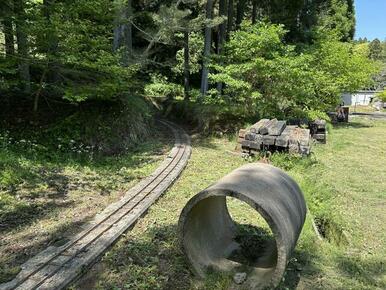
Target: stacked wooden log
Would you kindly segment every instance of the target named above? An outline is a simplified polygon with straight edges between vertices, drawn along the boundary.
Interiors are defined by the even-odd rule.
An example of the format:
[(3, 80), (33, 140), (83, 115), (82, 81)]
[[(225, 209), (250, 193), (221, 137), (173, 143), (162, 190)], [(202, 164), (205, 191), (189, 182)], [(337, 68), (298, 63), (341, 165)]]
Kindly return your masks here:
[(239, 136), (238, 143), (241, 144), (242, 153), (253, 154), (263, 150), (276, 151), (282, 151), (286, 150), (292, 153), (299, 153), (307, 156), (310, 152), (311, 140), (309, 129), (303, 129), (296, 126), (287, 126), (286, 121), (279, 121), (276, 119), (268, 120), (270, 119), (262, 119), (253, 125), (248, 129), (243, 129), (239, 131)]
[(310, 123), (310, 126), (312, 138), (316, 140), (317, 142), (325, 144), (327, 139), (327, 135), (326, 122), (327, 121), (318, 119)]

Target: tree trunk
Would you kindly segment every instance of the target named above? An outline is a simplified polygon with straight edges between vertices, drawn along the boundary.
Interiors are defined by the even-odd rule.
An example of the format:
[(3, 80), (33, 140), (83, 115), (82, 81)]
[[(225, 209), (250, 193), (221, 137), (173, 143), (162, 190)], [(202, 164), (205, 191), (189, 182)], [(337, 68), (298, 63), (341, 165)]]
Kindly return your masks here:
[(124, 26), (122, 25), (122, 21), (126, 13), (124, 6), (123, 8), (120, 1), (115, 1), (116, 3), (115, 2), (116, 7), (115, 8), (116, 12), (114, 22), (114, 30), (113, 47), (113, 51), (115, 51), (121, 47), (123, 41), (124, 33)]
[(8, 0), (3, 0), (4, 3), (1, 4), (0, 7), (1, 10), (0, 15), (1, 20), (0, 21), (2, 25), (4, 36), (4, 42), (6, 57), (10, 57), (11, 56), (15, 53), (14, 44), (14, 32), (12, 19), (14, 12), (13, 13), (13, 8), (12, 1)]
[(35, 95), (34, 99), (33, 112), (36, 114), (38, 110), (39, 100), (41, 93), (43, 89), (43, 84), (45, 76), (47, 72), (48, 68), (45, 68), (43, 72), (39, 83), (39, 87)]
[(133, 13), (132, 0), (128, 0), (126, 5), (124, 7), (121, 2), (117, 4), (116, 9), (116, 14), (114, 32), (113, 47), (113, 51), (117, 51), (119, 48), (123, 47), (124, 49), (121, 61), (122, 61), (123, 66), (128, 66), (129, 63), (132, 56), (133, 49), (132, 48), (132, 22), (131, 24)]
[(228, 0), (228, 11), (226, 35), (226, 40), (229, 40), (229, 36), (231, 31), (232, 31), (233, 27), (234, 7), (234, 0)]
[(59, 40), (57, 35), (56, 30), (51, 21), (51, 15), (52, 7), (54, 0), (43, 0), (43, 13), (45, 17), (47, 22), (47, 27), (50, 28), (46, 30), (46, 35), (47, 47), (45, 48), (47, 56), (49, 62), (48, 67), (48, 76), (47, 78), (49, 82), (56, 83), (59, 81), (59, 66), (57, 58), (58, 58), (58, 50)]
[(240, 29), (241, 24), (244, 17), (244, 13), (246, 2), (246, 0), (239, 0), (237, 5), (236, 20), (236, 29)]
[(127, 20), (126, 18), (127, 23), (125, 25), (125, 43), (127, 54), (127, 63), (129, 60), (132, 56), (133, 49), (132, 46), (132, 23), (131, 23), (133, 15), (132, 2), (132, 0), (128, 0), (127, 4), (126, 15)]
[(10, 17), (5, 17), (2, 22), (3, 24), (3, 29), (5, 41), (5, 49), (6, 55), (8, 58), (14, 54), (15, 53), (14, 46), (14, 35), (12, 21)]
[[(221, 55), (225, 38), (226, 30), (226, 25), (225, 20), (224, 22), (220, 24), (218, 31), (218, 37), (217, 54), (220, 55)], [(226, 16), (226, 11), (227, 5), (226, 0), (220, 0), (219, 5), (219, 16), (221, 17)], [(223, 83), (222, 82), (218, 82), (217, 85), (217, 90), (221, 95)]]
[(114, 32), (113, 35), (114, 33), (113, 42), (113, 51), (116, 51), (119, 47), (121, 31), (121, 27), (120, 25), (116, 25), (114, 28)]
[[(222, 50), (223, 44), (225, 39), (226, 29), (226, 25), (225, 20), (224, 22), (220, 24), (218, 32), (218, 42), (217, 53), (220, 54)], [(226, 0), (220, 0), (219, 5), (219, 16), (221, 17), (225, 17), (226, 15)]]
[[(211, 46), (211, 29), (210, 24), (207, 23), (205, 27), (205, 34), (203, 58), (202, 72), (201, 87), (201, 97), (204, 97), (206, 95), (208, 88), (208, 81), (209, 69), (208, 67), (210, 54)], [(213, 4), (213, 0), (207, 0), (206, 9), (206, 20), (211, 22), (212, 16)]]
[(128, 66), (131, 58), (132, 58), (132, 22), (131, 24), (133, 14), (132, 5), (132, 0), (128, 0), (127, 3), (126, 7), (122, 8), (124, 12), (121, 16), (122, 17), (121, 22), (121, 34), (122, 39), (120, 44), (118, 45), (120, 46), (124, 46), (124, 53), (122, 57), (122, 62), (123, 66)]
[(252, 24), (255, 24), (257, 19), (257, 0), (252, 0)]
[(184, 34), (184, 96), (185, 100), (189, 100), (190, 96), (190, 61), (189, 42), (189, 31), (185, 31)]
[[(4, 8), (4, 14), (2, 22), (4, 37), (6, 58), (12, 60), (12, 58), (15, 52), (14, 45), (14, 33), (13, 29), (12, 18), (11, 18), (13, 14), (12, 8), (10, 6), (11, 3), (5, 3)], [(1, 104), (4, 106), (3, 111), (5, 112), (9, 112), (10, 104), (10, 96), (7, 94), (3, 94), (2, 98), (3, 103)]]
[(17, 49), (19, 60), (19, 72), (20, 78), (23, 84), (23, 89), (26, 94), (29, 94), (31, 89), (30, 84), (30, 70), (28, 56), (28, 41), (26, 31), (26, 20), (23, 0), (14, 0), (15, 5), (16, 23), (16, 29), (17, 43), (18, 51)]

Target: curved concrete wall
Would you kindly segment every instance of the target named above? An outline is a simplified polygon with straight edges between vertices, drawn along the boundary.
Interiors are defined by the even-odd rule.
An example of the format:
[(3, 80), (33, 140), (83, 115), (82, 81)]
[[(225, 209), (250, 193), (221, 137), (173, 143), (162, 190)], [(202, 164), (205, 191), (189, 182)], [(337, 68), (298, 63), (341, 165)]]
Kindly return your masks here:
[[(296, 182), (283, 171), (273, 166), (259, 163), (242, 166), (224, 177), (216, 183), (194, 196), (186, 205), (181, 214), (179, 222), (179, 232), (183, 248), (196, 273), (203, 278), (206, 272), (211, 268), (222, 271), (237, 272), (243, 269), (248, 272), (246, 286), (253, 290), (266, 287), (276, 287), (280, 282), (291, 254), (294, 249), (304, 223), (306, 215), (306, 204), (302, 193)], [(274, 236), (274, 240), (271, 246), (264, 248), (261, 258), (252, 266), (243, 265), (230, 259), (230, 255), (241, 246), (235, 240), (237, 228), (228, 211), (226, 203), (226, 197), (233, 197), (245, 202), (257, 211), (267, 222), (271, 229)]]

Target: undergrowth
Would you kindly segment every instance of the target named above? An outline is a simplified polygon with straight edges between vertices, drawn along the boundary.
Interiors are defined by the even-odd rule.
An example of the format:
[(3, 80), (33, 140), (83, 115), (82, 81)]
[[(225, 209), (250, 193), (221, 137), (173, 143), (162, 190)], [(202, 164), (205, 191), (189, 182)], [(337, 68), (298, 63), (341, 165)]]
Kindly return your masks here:
[(172, 142), (171, 133), (165, 128), (156, 124), (150, 119), (151, 115), (145, 104), (144, 108), (127, 106), (93, 106), (82, 108), (72, 115), (56, 119), (52, 122), (25, 125), (24, 123), (8, 126), (4, 125), (0, 132), (0, 282), (11, 279), (20, 269), (20, 265), (32, 254), (63, 238), (69, 230), (72, 234), (78, 230), (79, 226), (105, 207), (119, 198), (125, 190), (150, 173), (164, 157), (165, 153), (169, 150)]
[(332, 242), (338, 244), (343, 244), (347, 243), (345, 235), (345, 231), (348, 225), (346, 225), (341, 216), (335, 200), (336, 189), (333, 185), (326, 182), (318, 176), (317, 172), (323, 172), (325, 169), (324, 165), (319, 162), (317, 157), (313, 154), (309, 157), (306, 158), (298, 155), (291, 155), (284, 153), (277, 153), (272, 155), (271, 160), (272, 164), (288, 172), (296, 179), (307, 198), (307, 205), (310, 212), (315, 221), (318, 230), (323, 237)]
[[(384, 143), (380, 142), (385, 136), (385, 123), (365, 120), (337, 126), (329, 135), (327, 144), (314, 146), (311, 150), (315, 153), (308, 158), (283, 154), (273, 154), (269, 162), (283, 169), (294, 178), (304, 193), (309, 210), (301, 235), (288, 265), (287, 270), (279, 289), (385, 289), (386, 281), (384, 246), (386, 239), (382, 218), (385, 214), (384, 207), (384, 182), (376, 177), (381, 175), (384, 155), (377, 154), (385, 150)], [(95, 289), (229, 289), (243, 289), (233, 283), (233, 276), (225, 273), (210, 272), (203, 281), (195, 277), (179, 243), (177, 227), (180, 212), (189, 199), (197, 193), (233, 170), (248, 162), (257, 162), (259, 158), (244, 160), (232, 152), (235, 146), (235, 140), (224, 137), (193, 138), (193, 154), (187, 167), (171, 189), (152, 207), (144, 218), (140, 219), (134, 228), (118, 241), (116, 245), (104, 256), (98, 266), (87, 273), (85, 280), (92, 281), (90, 288)], [(254, 214), (247, 211), (236, 202), (231, 209), (232, 218), (234, 213), (240, 217), (239, 223), (246, 224), (261, 225)], [(324, 237), (321, 241), (316, 236), (311, 220), (312, 216)], [(84, 279), (71, 289), (84, 289)], [(263, 238), (255, 235), (254, 239), (259, 246)], [(378, 175), (368, 175), (369, 171)], [(357, 154), (357, 150), (361, 150), (362, 154)]]

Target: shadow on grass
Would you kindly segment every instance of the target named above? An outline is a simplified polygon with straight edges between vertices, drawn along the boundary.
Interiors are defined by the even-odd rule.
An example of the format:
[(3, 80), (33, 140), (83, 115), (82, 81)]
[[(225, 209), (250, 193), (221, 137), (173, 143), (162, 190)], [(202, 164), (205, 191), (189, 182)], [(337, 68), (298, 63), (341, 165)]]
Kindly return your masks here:
[[(244, 260), (239, 260), (242, 264), (251, 266), (259, 264), (259, 259), (262, 254), (264, 259), (264, 251), (270, 251), (270, 245), (273, 245), (276, 249), (276, 242), (272, 239), (274, 239), (272, 232), (266, 229), (252, 225), (242, 224), (237, 224), (240, 236), (236, 236), (235, 240), (239, 243), (244, 256)], [(321, 270), (312, 263), (314, 256), (312, 255), (318, 251), (315, 244), (310, 245), (311, 250), (296, 249), (290, 259), (284, 276), (284, 280), (278, 287), (278, 289), (297, 289), (297, 287), (301, 278), (311, 279), (321, 273)]]
[[(74, 205), (65, 200), (69, 190), (76, 188), (80, 189), (86, 184), (92, 184), (93, 190), (99, 190), (103, 195), (106, 191), (104, 183), (110, 180), (112, 175), (126, 184), (136, 178), (137, 173), (128, 169), (138, 169), (154, 161), (154, 156), (160, 156), (167, 153), (160, 149), (161, 140), (155, 142), (148, 142), (122, 156), (108, 157), (87, 161), (78, 156), (74, 158), (72, 154), (54, 151), (45, 151), (41, 155), (39, 151), (32, 151), (15, 146), (11, 146), (5, 149), (0, 147), (0, 233), (28, 225), (45, 216), (50, 211)], [(83, 166), (88, 171), (97, 172), (96, 176), (82, 176)], [(70, 168), (70, 175), (64, 172), (66, 167)], [(123, 168), (123, 172), (119, 171)]]
[(50, 233), (47, 239), (34, 239), (30, 236), (32, 243), (27, 243), (23, 245), (17, 244), (12, 244), (3, 252), (4, 256), (0, 258), (0, 284), (11, 280), (18, 274), (21, 269), (21, 265), (38, 253), (50, 246), (60, 246), (67, 242), (71, 236), (81, 230), (81, 226), (91, 218), (89, 217), (85, 217), (81, 220), (74, 221), (68, 224), (63, 224), (54, 231)]
[(333, 125), (333, 128), (338, 130), (341, 129), (358, 128), (370, 128), (374, 126), (366, 124), (365, 124), (362, 122), (349, 121), (348, 123), (338, 123)]
[(196, 136), (192, 136), (192, 143), (193, 147), (201, 147), (215, 150), (219, 148), (214, 142), (214, 137), (209, 136), (205, 136), (197, 135)]
[(360, 281), (365, 285), (371, 286), (378, 289), (386, 289), (386, 281), (383, 279), (386, 275), (386, 267), (385, 260), (381, 258), (377, 257), (370, 258), (366, 258), (351, 256), (338, 256), (335, 260), (338, 266), (339, 271), (344, 275), (349, 277), (354, 280)]
[(296, 249), (293, 254), (291, 259), (287, 267), (284, 277), (284, 281), (279, 285), (278, 289), (294, 290), (297, 289), (299, 283), (302, 278), (307, 280), (309, 279), (313, 279), (322, 273), (320, 269), (315, 266), (312, 262), (313, 256), (309, 250), (305, 251), (306, 250), (300, 250)]
[(0, 234), (16, 229), (20, 230), (21, 228), (29, 225), (40, 219), (44, 218), (45, 216), (50, 215), (55, 211), (73, 206), (76, 202), (63, 200), (65, 201), (47, 200), (49, 201), (41, 202), (41, 201), (25, 203), (23, 202), (19, 202), (12, 205), (10, 210), (1, 210), (3, 211), (0, 216)]
[[(34, 168), (30, 168), (18, 162), (20, 160), (14, 160), (13, 164), (6, 165), (9, 175), (15, 179), (15, 184), (11, 184), (10, 188), (1, 195), (2, 199), (0, 203), (0, 233), (11, 231), (15, 229), (19, 230), (50, 214), (54, 211), (69, 207), (74, 205), (74, 201), (69, 201), (65, 199), (68, 192), (69, 182), (69, 178), (62, 173), (62, 169)], [(18, 181), (23, 183), (23, 193), (19, 193), (17, 182)]]
[(140, 236), (130, 237), (130, 233), (126, 233), (127, 237), (121, 239), (105, 256), (102, 263), (94, 265), (77, 283), (75, 289), (138, 289), (140, 284), (140, 289), (189, 289), (191, 284), (192, 274), (177, 241), (176, 233), (177, 229), (177, 225), (169, 225), (167, 226), (155, 226), (148, 228), (144, 234)]
[[(64, 144), (48, 135), (47, 138), (40, 136), (37, 141), (29, 141), (35, 139), (27, 135), (17, 134), (7, 137), (11, 140), (9, 144), (0, 144), (0, 156), (9, 155), (14, 159), (9, 158), (5, 158), (5, 162), (8, 159), (12, 162), (28, 161), (32, 163), (36, 166), (42, 166), (52, 168), (62, 168), (69, 165), (74, 166), (87, 166), (98, 169), (118, 169), (123, 166), (137, 166), (150, 159), (154, 155), (164, 155), (166, 147), (172, 147), (174, 139), (170, 131), (162, 126), (158, 126), (154, 129), (154, 133), (150, 137), (143, 141), (135, 143), (121, 152), (114, 154), (105, 154), (96, 148), (92, 150), (90, 148), (86, 149), (85, 144), (78, 144), (74, 143)], [(0, 161), (0, 169), (2, 165)]]
[[(231, 289), (230, 286), (235, 286), (232, 281), (232, 276), (226, 273), (209, 273), (203, 281), (194, 275), (177, 239), (177, 225), (171, 225), (163, 226), (153, 225), (141, 235), (132, 236), (128, 233), (106, 254), (101, 262), (93, 266), (77, 283), (72, 289), (136, 289), (140, 286), (144, 289), (214, 289)], [(302, 250), (296, 250), (294, 254), (295, 259), (291, 259), (285, 275), (285, 281), (280, 285), (280, 289), (296, 289), (301, 277), (313, 278), (320, 271), (311, 264), (312, 257), (310, 253)], [(259, 243), (263, 240), (259, 237)]]

